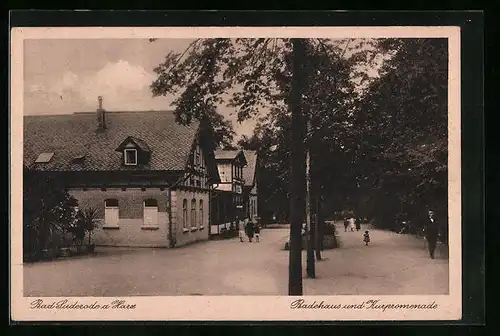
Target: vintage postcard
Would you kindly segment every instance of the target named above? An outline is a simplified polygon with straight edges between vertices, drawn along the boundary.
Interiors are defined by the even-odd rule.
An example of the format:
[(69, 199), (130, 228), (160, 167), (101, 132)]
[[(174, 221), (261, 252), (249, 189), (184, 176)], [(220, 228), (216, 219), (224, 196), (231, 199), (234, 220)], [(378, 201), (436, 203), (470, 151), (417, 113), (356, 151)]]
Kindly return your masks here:
[(462, 316), (461, 219), (460, 27), (429, 27), (113, 27), (12, 28), (11, 35), (11, 219), (10, 228), (12, 321), (250, 321), (459, 320)]

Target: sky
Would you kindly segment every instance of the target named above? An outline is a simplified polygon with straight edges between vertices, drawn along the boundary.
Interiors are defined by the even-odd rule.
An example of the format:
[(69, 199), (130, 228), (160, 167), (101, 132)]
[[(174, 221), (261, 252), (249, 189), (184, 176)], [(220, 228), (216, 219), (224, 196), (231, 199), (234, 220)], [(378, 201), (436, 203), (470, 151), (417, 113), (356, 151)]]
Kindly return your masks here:
[[(176, 97), (170, 96), (153, 98), (149, 87), (156, 77), (153, 69), (161, 63), (170, 51), (182, 53), (193, 40), (189, 39), (157, 39), (153, 44), (147, 39), (118, 39), (33, 39), (24, 41), (24, 115), (50, 115), (94, 111), (98, 105), (97, 96), (103, 96), (103, 108), (109, 111), (158, 110), (174, 109), (171, 103)], [(242, 123), (237, 122), (234, 108), (219, 106), (219, 112), (232, 122), (236, 134), (235, 141), (243, 135), (250, 136), (257, 122), (256, 118)]]
[[(182, 53), (192, 40), (184, 39), (159, 39), (152, 43), (145, 39), (46, 39), (42, 40), (24, 40), (24, 115), (49, 115), (93, 111), (97, 108), (97, 96), (103, 96), (103, 106), (107, 111), (160, 110), (174, 109), (171, 104), (175, 96), (153, 98), (149, 87), (156, 77), (153, 69), (163, 61), (166, 54), (171, 51)], [(251, 135), (256, 123), (253, 119), (240, 124), (236, 120), (234, 109), (221, 106), (219, 112), (232, 121), (237, 136), (236, 141), (242, 134)]]

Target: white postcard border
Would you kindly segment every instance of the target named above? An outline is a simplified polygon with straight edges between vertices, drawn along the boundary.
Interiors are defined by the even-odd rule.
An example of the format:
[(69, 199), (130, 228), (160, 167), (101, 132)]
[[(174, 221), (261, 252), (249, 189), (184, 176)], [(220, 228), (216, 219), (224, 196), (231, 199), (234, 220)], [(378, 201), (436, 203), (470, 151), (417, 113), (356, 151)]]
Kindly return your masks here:
[[(400, 27), (148, 27), (86, 27), (12, 28), (11, 33), (11, 111), (10, 115), (11, 195), (10, 251), (11, 271), (11, 318), (16, 321), (146, 320), (156, 321), (175, 320), (183, 321), (196, 320), (295, 320), (299, 321), (316, 320), (338, 321), (343, 320), (458, 320), (462, 315), (461, 215), (461, 211), (460, 74), (460, 28), (448, 26), (418, 27)], [(67, 305), (78, 304), (89, 305), (86, 309), (71, 308), (63, 309), (32, 309), (33, 301), (39, 298), (23, 297), (22, 226), (23, 99), (23, 44), (25, 39), (142, 38), (207, 38), (213, 37), (278, 37), (327, 38), (436, 37), (448, 38), (449, 44), (448, 114), (449, 228), (449, 295), (359, 296), (305, 296), (298, 298), (283, 296), (192, 296), (102, 298), (84, 297), (52, 298), (46, 297), (40, 298), (47, 304), (68, 300)], [(291, 309), (292, 301), (302, 298), (307, 304), (344, 305), (366, 303), (361, 309)], [(394, 304), (401, 305), (410, 304), (437, 305), (428, 309), (368, 308), (367, 300), (379, 300), (378, 305)], [(109, 304), (116, 300), (124, 300), (123, 305), (136, 305), (134, 308), (102, 309), (93, 307)]]

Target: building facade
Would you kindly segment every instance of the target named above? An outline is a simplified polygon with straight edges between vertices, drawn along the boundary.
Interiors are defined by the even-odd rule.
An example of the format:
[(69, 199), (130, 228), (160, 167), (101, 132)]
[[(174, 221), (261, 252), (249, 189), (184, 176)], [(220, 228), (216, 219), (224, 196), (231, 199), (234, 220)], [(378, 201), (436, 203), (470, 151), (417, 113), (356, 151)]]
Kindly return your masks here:
[(218, 235), (225, 232), (236, 232), (236, 220), (245, 218), (244, 190), (244, 183), (243, 170), (247, 163), (245, 156), (242, 150), (216, 150), (215, 156), (220, 182), (214, 185), (214, 194), (211, 203), (211, 222), (210, 235)]
[(258, 208), (258, 196), (257, 173), (257, 161), (258, 159), (256, 151), (244, 150), (244, 154), (247, 162), (247, 164), (243, 169), (244, 184), (243, 191), (244, 201), (245, 217), (250, 219), (253, 221), (259, 221)]
[(78, 199), (78, 209), (93, 208), (98, 210), (100, 224), (92, 235), (95, 244), (106, 246), (173, 247), (208, 239), (209, 235), (209, 203), (213, 185), (220, 181), (214, 154), (207, 145), (209, 141), (203, 127), (196, 121), (185, 127), (176, 123), (174, 114), (170, 111), (124, 112), (108, 112), (104, 110), (100, 98), (97, 113), (75, 113), (71, 115), (45, 116), (24, 116), (24, 164), (42, 178), (45, 173), (63, 180), (70, 194)]

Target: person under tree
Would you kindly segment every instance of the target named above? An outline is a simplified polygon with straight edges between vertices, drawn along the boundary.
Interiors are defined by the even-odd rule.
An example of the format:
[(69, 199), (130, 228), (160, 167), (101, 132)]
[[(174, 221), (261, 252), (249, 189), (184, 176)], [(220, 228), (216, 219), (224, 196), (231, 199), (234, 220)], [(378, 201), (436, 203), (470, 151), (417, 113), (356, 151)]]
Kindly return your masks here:
[(433, 210), (429, 210), (428, 214), (428, 218), (425, 229), (425, 234), (428, 244), (428, 248), (431, 259), (434, 259), (434, 253), (436, 248), (438, 236), (439, 234), (439, 228), (437, 220), (435, 218)]

